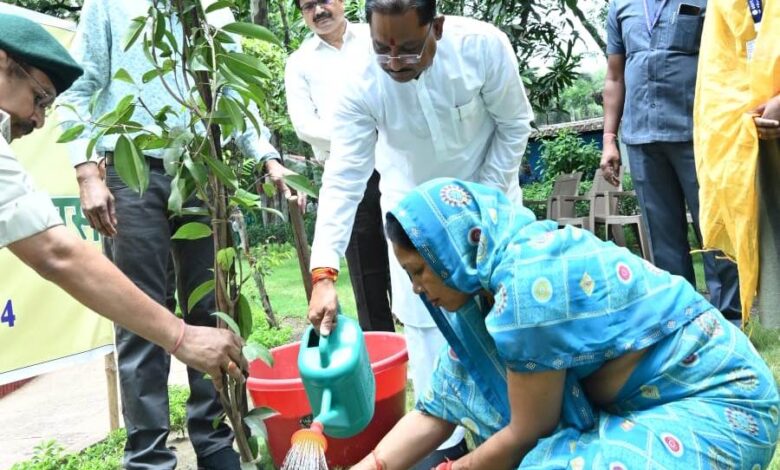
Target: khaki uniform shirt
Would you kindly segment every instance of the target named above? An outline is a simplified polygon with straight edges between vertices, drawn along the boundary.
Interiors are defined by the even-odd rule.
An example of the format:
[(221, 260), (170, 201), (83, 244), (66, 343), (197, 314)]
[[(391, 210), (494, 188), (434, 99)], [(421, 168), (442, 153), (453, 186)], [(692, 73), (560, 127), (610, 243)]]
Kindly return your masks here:
[(14, 155), (9, 145), (10, 135), (10, 118), (7, 113), (0, 110), (0, 249), (16, 241), (24, 239), (44, 231), (52, 227), (63, 224), (58, 212), (47, 194), (36, 190), (33, 186), (31, 179)]

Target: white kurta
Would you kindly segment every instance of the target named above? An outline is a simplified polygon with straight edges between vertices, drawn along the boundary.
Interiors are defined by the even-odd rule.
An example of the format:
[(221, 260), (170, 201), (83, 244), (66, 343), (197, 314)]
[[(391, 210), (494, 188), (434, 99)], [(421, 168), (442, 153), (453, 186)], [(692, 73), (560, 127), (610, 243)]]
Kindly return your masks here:
[(16, 158), (8, 143), (10, 139), (10, 119), (7, 113), (0, 111), (0, 154), (0, 248), (37, 234), (55, 226), (63, 224), (58, 212), (48, 195), (35, 189), (31, 179)]
[[(443, 37), (437, 42), (437, 51), (432, 64), (419, 78), (407, 83), (398, 83), (382, 70), (371, 56), (361, 64), (346, 87), (334, 116), (330, 160), (324, 172), (311, 259), (311, 267), (338, 267), (349, 240), (356, 210), (372, 171), (376, 168), (381, 176), (382, 207), (385, 212), (392, 208), (415, 186), (437, 177), (451, 177), (488, 184), (502, 189), (520, 204), (519, 171), (521, 160), (531, 128), (532, 112), (519, 75), (516, 57), (506, 36), (491, 24), (460, 17), (445, 17)], [(408, 277), (391, 254), (393, 311), (407, 326), (434, 327), (434, 322), (419, 299), (412, 291)]]
[(369, 53), (370, 43), (369, 25), (348, 23), (343, 38), (343, 45), (339, 50), (315, 35), (305, 40), (298, 49), (288, 59), (285, 71), (285, 86), (288, 110), (292, 124), (299, 138), (312, 146), (315, 158), (322, 163), (327, 159), (330, 153), (331, 133), (333, 126), (333, 117), (341, 95), (341, 90), (347, 80), (349, 69), (361, 61), (365, 61)]

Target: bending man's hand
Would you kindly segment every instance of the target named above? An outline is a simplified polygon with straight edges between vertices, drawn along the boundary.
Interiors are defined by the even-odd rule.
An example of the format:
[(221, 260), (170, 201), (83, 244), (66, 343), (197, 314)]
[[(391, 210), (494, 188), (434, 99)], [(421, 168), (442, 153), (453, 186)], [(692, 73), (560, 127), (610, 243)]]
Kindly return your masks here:
[[(284, 180), (284, 176), (296, 175), (296, 173), (282, 165), (277, 159), (270, 159), (265, 162), (265, 167), (269, 177), (276, 187), (283, 195), (286, 200), (292, 197), (292, 190), (287, 185)], [(302, 193), (298, 193), (298, 203), (301, 213), (305, 213), (307, 198), (306, 194)]]
[(244, 381), (243, 370), (248, 370), (248, 364), (242, 353), (242, 340), (231, 331), (224, 329), (186, 325), (181, 344), (176, 352), (175, 357), (190, 367), (209, 374), (217, 390), (221, 390), (223, 383), (223, 376), (225, 372), (238, 381)]
[(86, 162), (76, 167), (77, 177), (79, 185), (80, 198), (82, 210), (89, 222), (91, 227), (105, 236), (112, 237), (117, 234), (117, 221), (114, 197), (108, 189), (104, 180), (104, 172), (95, 162)]
[(335, 325), (337, 309), (337, 294), (334, 282), (329, 279), (325, 279), (314, 284), (308, 312), (308, 318), (314, 327), (322, 335), (328, 336)]

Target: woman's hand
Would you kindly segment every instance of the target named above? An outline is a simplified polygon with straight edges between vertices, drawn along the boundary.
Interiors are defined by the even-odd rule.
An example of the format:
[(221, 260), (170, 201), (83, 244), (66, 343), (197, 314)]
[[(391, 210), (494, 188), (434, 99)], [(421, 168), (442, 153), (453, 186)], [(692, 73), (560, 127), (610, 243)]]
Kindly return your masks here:
[(351, 469), (355, 470), (375, 470), (379, 468), (386, 470), (400, 470), (410, 468), (443, 443), (452, 433), (456, 426), (439, 418), (414, 410), (403, 417), (380, 442), (372, 453), (368, 455)]

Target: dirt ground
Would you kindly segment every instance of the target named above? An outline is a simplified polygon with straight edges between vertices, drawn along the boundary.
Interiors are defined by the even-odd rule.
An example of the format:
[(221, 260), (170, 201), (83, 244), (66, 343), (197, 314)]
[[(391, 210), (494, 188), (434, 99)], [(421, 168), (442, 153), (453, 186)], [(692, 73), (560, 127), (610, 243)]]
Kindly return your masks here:
[[(43, 441), (54, 439), (70, 452), (77, 452), (105, 438), (110, 431), (106, 379), (103, 356), (83, 364), (41, 376), (0, 400), (0, 470), (6, 470), (15, 463), (32, 457), (36, 445)], [(187, 440), (172, 435), (168, 445), (175, 447), (179, 461), (178, 470), (196, 470), (196, 462), (193, 449)], [(186, 367), (174, 359), (172, 365), (169, 383), (187, 385)]]

